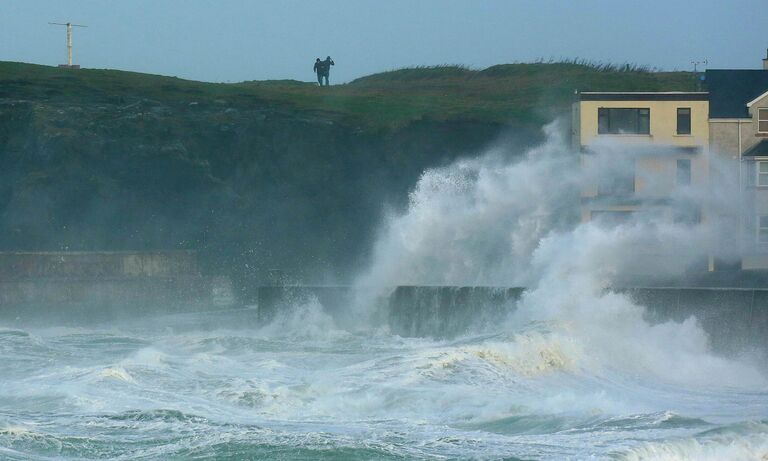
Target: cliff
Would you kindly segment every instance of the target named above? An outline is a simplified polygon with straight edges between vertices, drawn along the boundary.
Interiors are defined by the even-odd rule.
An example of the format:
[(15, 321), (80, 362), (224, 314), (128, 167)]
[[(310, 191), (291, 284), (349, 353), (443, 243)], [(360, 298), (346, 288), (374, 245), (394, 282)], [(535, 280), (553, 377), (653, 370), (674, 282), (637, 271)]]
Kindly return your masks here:
[(110, 70), (71, 70), (17, 63), (0, 63), (0, 251), (198, 249), (205, 271), (260, 277), (269, 269), (281, 269), (294, 276), (315, 281), (339, 279), (365, 260), (365, 252), (385, 206), (401, 207), (421, 171), (479, 151), (505, 135), (521, 146), (537, 141), (541, 124), (567, 114), (574, 89), (694, 90), (696, 79), (691, 73), (654, 73), (571, 64), (527, 64), (496, 66), (479, 72), (456, 67), (407, 69), (374, 75), (343, 85), (325, 88), (293, 81), (216, 84)]

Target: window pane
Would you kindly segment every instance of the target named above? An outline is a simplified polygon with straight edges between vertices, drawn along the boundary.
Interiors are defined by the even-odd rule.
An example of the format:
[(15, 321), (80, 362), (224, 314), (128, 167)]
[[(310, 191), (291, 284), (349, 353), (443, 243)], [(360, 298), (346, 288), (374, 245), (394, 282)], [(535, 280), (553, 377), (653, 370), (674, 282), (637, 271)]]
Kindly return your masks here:
[(760, 109), (758, 109), (758, 120), (761, 121), (768, 121), (768, 109), (762, 108)]
[(598, 111), (598, 134), (604, 134), (609, 133), (609, 113), (607, 109), (601, 108)]
[(691, 184), (691, 159), (678, 159), (677, 162), (677, 185), (682, 186), (686, 186)]
[(747, 161), (742, 163), (743, 171), (743, 176), (746, 180), (746, 187), (752, 187), (756, 186), (758, 168), (759, 162)]
[(625, 134), (636, 133), (637, 129), (637, 121), (638, 115), (636, 110), (630, 109), (610, 109), (610, 133)]
[(768, 243), (768, 229), (759, 229), (758, 232), (758, 241), (761, 243)]
[(623, 172), (614, 176), (602, 178), (598, 185), (598, 194), (602, 196), (627, 197), (635, 193), (635, 178), (633, 174)]
[(759, 217), (759, 227), (768, 229), (768, 215), (762, 215), (760, 216)]
[(650, 110), (646, 108), (639, 109), (635, 108), (598, 108), (598, 134), (650, 134)]
[(643, 134), (650, 134), (650, 113), (649, 109), (639, 109), (638, 114), (638, 133)]
[(700, 223), (701, 221), (701, 211), (699, 207), (689, 206), (681, 206), (673, 211), (673, 219), (675, 223), (690, 225)]
[(757, 185), (760, 186), (768, 186), (768, 174), (764, 173), (759, 173), (758, 176), (757, 181)]
[(759, 121), (758, 124), (758, 131), (761, 132), (768, 132), (768, 121)]
[(762, 173), (768, 173), (768, 162), (764, 162), (760, 161), (762, 162), (757, 162), (759, 167), (759, 172)]
[(609, 227), (615, 226), (626, 223), (632, 218), (633, 212), (627, 211), (592, 211), (590, 214), (592, 220)]
[(677, 133), (685, 135), (686, 134), (691, 134), (691, 112), (690, 108), (678, 108), (677, 113)]

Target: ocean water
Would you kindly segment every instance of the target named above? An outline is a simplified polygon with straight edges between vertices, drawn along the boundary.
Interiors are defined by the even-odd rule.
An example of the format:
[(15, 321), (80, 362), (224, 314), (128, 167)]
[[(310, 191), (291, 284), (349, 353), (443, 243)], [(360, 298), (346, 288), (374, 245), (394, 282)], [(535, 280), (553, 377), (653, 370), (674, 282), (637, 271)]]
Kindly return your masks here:
[[(253, 309), (157, 316), (118, 324), (24, 327), (8, 321), (0, 328), (0, 460), (95, 459), (134, 460), (359, 459), (461, 459), (768, 460), (768, 386), (761, 370), (745, 363), (726, 369), (698, 361), (707, 373), (669, 372), (666, 367), (638, 366), (636, 360), (613, 360), (595, 350), (572, 322), (530, 320), (524, 315), (511, 315), (509, 320), (450, 339), (404, 338), (390, 333), (386, 326), (344, 329), (315, 300), (288, 308), (267, 325), (258, 325)], [(672, 324), (663, 327), (687, 335), (695, 325)], [(737, 362), (729, 358), (719, 365), (730, 366)], [(617, 338), (622, 357), (628, 356)], [(705, 376), (711, 372), (731, 376)]]

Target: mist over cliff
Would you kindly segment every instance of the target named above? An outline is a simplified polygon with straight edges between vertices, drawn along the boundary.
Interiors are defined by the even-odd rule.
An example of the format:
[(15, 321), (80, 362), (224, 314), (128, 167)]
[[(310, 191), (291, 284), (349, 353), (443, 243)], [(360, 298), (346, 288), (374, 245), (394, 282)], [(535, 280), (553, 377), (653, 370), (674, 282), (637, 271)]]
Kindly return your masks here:
[(254, 82), (238, 84), (210, 84), (115, 71), (71, 71), (13, 63), (0, 63), (4, 74), (0, 79), (0, 250), (132, 250), (180, 248), (198, 250), (206, 271), (263, 278), (270, 269), (279, 269), (299, 281), (326, 283), (342, 282), (366, 261), (374, 233), (387, 207), (402, 208), (423, 170), (476, 154), (491, 144), (508, 143), (519, 147), (538, 142), (542, 123), (567, 114), (572, 89), (598, 85), (602, 89), (655, 89), (664, 85), (688, 90), (694, 79), (683, 73), (624, 72), (558, 64), (499, 66), (478, 72), (460, 68), (414, 69), (372, 76), (347, 85), (322, 89), (298, 82)]

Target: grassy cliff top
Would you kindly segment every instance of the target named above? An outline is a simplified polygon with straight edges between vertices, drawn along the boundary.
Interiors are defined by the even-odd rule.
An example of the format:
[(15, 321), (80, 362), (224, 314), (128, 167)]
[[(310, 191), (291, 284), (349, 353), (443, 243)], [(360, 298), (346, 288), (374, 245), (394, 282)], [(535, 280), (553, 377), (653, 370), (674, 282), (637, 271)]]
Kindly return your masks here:
[(288, 80), (232, 83), (205, 83), (164, 76), (112, 70), (92, 69), (75, 70), (12, 62), (0, 62), (0, 98), (25, 99), (65, 103), (128, 104), (138, 99), (149, 99), (168, 105), (226, 105), (236, 107), (265, 105), (285, 110), (313, 113), (375, 129), (395, 128), (420, 119), (443, 120), (463, 120), (515, 124), (540, 124), (565, 113), (573, 99), (574, 91), (695, 91), (697, 84), (696, 74), (689, 72), (653, 72), (628, 66), (612, 66), (571, 63), (545, 63), (496, 65), (483, 70), (472, 70), (459, 66), (443, 66), (410, 68), (370, 75), (346, 84), (320, 88), (311, 83)]

